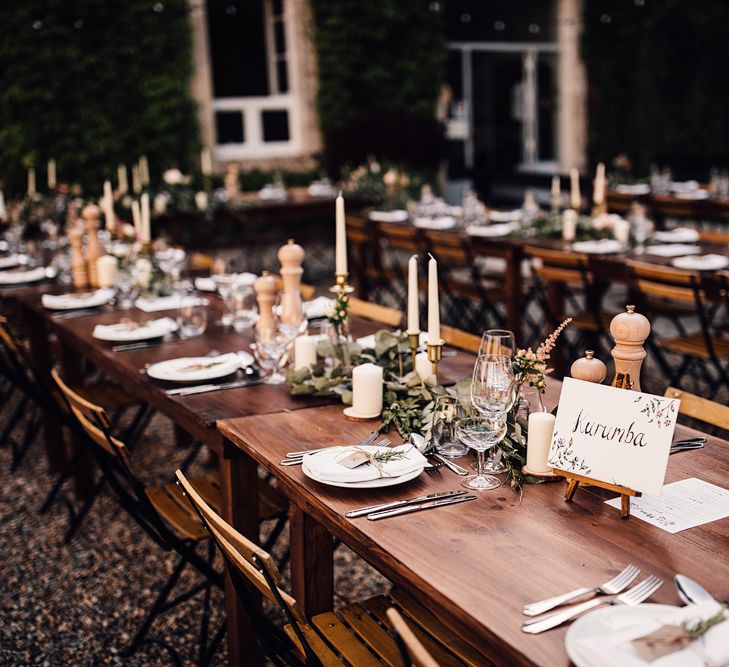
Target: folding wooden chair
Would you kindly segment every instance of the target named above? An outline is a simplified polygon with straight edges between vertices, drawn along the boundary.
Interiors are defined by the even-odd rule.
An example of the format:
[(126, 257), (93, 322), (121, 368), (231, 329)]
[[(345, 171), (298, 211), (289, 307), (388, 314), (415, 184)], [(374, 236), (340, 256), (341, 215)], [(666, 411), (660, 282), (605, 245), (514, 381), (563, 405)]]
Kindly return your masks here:
[(377, 226), (375, 222), (370, 221), (364, 217), (347, 215), (346, 220), (347, 243), (350, 251), (350, 272), (356, 292), (362, 299), (371, 300), (376, 297), (376, 290), (382, 277), (379, 261), (380, 260), (377, 236)]
[(404, 664), (408, 667), (440, 667), (436, 661), (419, 640), (400, 613), (394, 607), (387, 610), (387, 617), (392, 625), (392, 632), (397, 642), (400, 649)]
[(695, 419), (724, 430), (729, 430), (729, 406), (721, 404), (673, 387), (668, 387), (663, 394), (667, 397), (680, 399), (680, 403), (679, 414)]
[(410, 224), (386, 223), (378, 222), (376, 226), (378, 256), (376, 268), (380, 275), (378, 284), (381, 291), (393, 297), (402, 309), (404, 308), (407, 296), (408, 263), (410, 256), (415, 255), (419, 256), (419, 265), (424, 266), (426, 256), (425, 248), (421, 233), (419, 229)]
[[(247, 610), (264, 654), (276, 664), (317, 666), (350, 664), (362, 667), (389, 665), (401, 667), (402, 659), (397, 644), (388, 631), (387, 609), (394, 606), (414, 622), (414, 631), (420, 641), (441, 665), (485, 665), (489, 662), (470, 646), (457, 638), (427, 609), (401, 591), (344, 607), (335, 612), (326, 612), (307, 619), (294, 598), (284, 590), (281, 577), (273, 559), (267, 552), (243, 536), (213, 511), (205, 500), (178, 469), (177, 480), (221, 551), (238, 597)], [(263, 616), (250, 591), (257, 591), (283, 612), (287, 623), (282, 631)]]

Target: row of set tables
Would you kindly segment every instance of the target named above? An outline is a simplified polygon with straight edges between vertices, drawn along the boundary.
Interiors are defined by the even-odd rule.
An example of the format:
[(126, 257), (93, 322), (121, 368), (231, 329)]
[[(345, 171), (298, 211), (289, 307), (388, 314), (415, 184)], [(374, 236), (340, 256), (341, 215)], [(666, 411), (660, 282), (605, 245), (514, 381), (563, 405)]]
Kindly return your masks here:
[[(521, 608), (527, 602), (608, 579), (633, 562), (646, 574), (656, 574), (668, 582), (679, 571), (703, 583), (718, 599), (729, 599), (728, 518), (677, 534), (668, 534), (636, 519), (622, 521), (619, 512), (603, 503), (610, 493), (590, 487), (569, 504), (563, 503), (564, 484), (526, 485), (522, 497), (506, 486), (484, 493), (474, 502), (375, 522), (344, 517), (346, 510), (459, 487), (459, 478), (446, 469), (393, 488), (351, 491), (324, 486), (305, 477), (300, 468), (279, 466), (286, 452), (362, 440), (375, 426), (344, 418), (341, 405), (325, 398), (291, 397), (287, 386), (265, 384), (189, 396), (172, 396), (142, 371), (148, 364), (181, 356), (202, 356), (214, 349), (222, 353), (247, 349), (253, 334), (240, 334), (212, 325), (198, 338), (121, 352), (91, 336), (95, 325), (118, 322), (121, 316), (143, 321), (147, 314), (135, 309), (122, 313), (106, 306), (101, 313), (71, 318), (56, 317), (41, 305), (41, 293), (63, 291), (52, 285), (3, 289), (0, 298), (20, 311), (29, 334), (33, 362), (42, 377), (58, 361), (68, 382), (81, 380), (83, 358), (173, 421), (175, 425), (218, 455), (223, 495), (223, 517), (244, 534), (258, 540), (258, 466), (270, 472), (290, 502), (291, 591), (308, 616), (333, 608), (333, 538), (337, 538), (434, 613), (457, 634), (498, 665), (569, 665), (564, 646), (565, 626), (533, 637), (521, 632)], [(704, 449), (670, 457), (666, 482), (695, 476), (721, 486), (729, 476), (729, 443), (709, 436)], [(252, 629), (229, 581), (225, 582), (229, 657), (232, 666), (261, 663)], [(442, 358), (441, 381), (447, 383), (470, 375), (475, 357), (459, 350)], [(58, 439), (59, 430), (51, 423), (46, 424), (46, 443), (51, 469), (62, 467), (67, 456)], [(78, 495), (87, 491), (91, 472), (89, 460), (75, 469)], [(358, 337), (384, 328), (380, 324), (353, 317), (352, 332)], [(650, 601), (672, 604), (679, 603), (672, 586), (664, 585)], [(559, 401), (560, 381), (549, 380), (546, 399), (548, 409)], [(58, 337), (59, 360), (51, 354), (51, 335)], [(679, 425), (676, 436), (696, 433)], [(220, 308), (213, 298), (210, 308)]]

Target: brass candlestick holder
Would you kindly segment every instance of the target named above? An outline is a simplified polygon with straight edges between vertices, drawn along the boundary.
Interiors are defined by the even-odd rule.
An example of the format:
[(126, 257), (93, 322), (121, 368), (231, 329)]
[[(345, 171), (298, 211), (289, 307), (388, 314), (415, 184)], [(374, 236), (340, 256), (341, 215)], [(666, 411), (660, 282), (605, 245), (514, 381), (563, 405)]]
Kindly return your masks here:
[(415, 371), (416, 367), (416, 358), (419, 346), (420, 330), (414, 330), (416, 331), (407, 330), (408, 341), (411, 352), (412, 371)]
[(344, 274), (336, 274), (336, 284), (331, 287), (329, 291), (338, 295), (343, 293), (348, 294), (354, 292), (354, 287), (353, 287), (347, 283), (348, 274), (346, 273)]
[(444, 343), (442, 339), (437, 343), (427, 342), (427, 351), (428, 359), (432, 365), (432, 370), (437, 382), (438, 380), (438, 366), (442, 356), (442, 350)]

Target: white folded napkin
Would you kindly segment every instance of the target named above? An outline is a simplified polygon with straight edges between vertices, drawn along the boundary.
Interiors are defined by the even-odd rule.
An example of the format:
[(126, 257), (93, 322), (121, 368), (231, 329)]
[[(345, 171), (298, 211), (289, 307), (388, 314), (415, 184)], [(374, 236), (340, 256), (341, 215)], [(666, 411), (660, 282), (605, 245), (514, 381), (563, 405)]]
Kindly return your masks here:
[(689, 180), (684, 182), (673, 181), (671, 184), (671, 191), (676, 193), (681, 192), (690, 192), (699, 189), (699, 185), (698, 181), (694, 180)]
[(686, 200), (704, 200), (709, 198), (710, 194), (707, 190), (703, 189), (699, 189), (691, 191), (677, 192), (675, 194), (675, 198)]
[(0, 257), (0, 269), (12, 268), (13, 267), (23, 263), (27, 260), (27, 256), (14, 253), (4, 257)]
[(406, 222), (409, 218), (409, 213), (405, 210), (393, 210), (389, 211), (371, 211), (369, 214), (369, 219), (376, 222), (397, 223)]
[(498, 223), (517, 222), (521, 220), (522, 216), (522, 209), (514, 209), (508, 211), (490, 210), (488, 213), (488, 217), (489, 221)]
[(572, 248), (574, 251), (579, 252), (595, 254), (609, 254), (622, 252), (626, 248), (623, 244), (616, 240), (612, 239), (602, 239), (600, 240), (592, 240), (573, 243)]
[(674, 267), (689, 270), (721, 270), (729, 265), (729, 257), (716, 254), (707, 254), (708, 255), (678, 257), (671, 262)]
[(636, 626), (618, 627), (606, 633), (582, 638), (574, 640), (575, 650), (593, 667), (647, 667), (704, 667), (708, 665), (719, 667), (729, 665), (729, 620), (713, 627), (701, 638), (690, 643), (686, 648), (664, 656), (649, 663), (643, 660), (632, 645), (631, 641), (647, 635), (665, 625), (680, 625), (685, 622), (693, 626), (697, 621), (709, 619), (719, 611), (720, 605), (715, 601), (708, 601), (700, 604), (677, 608), (674, 614)]
[[(181, 300), (180, 295), (171, 295), (171, 296), (151, 298), (145, 297), (138, 298), (135, 303), (136, 307), (145, 312), (154, 312), (179, 308)], [(195, 304), (205, 303), (205, 299), (195, 299)], [(186, 304), (192, 305), (190, 301), (186, 299)]]
[(325, 481), (350, 483), (368, 481), (383, 478), (398, 477), (422, 468), (427, 465), (427, 460), (416, 448), (409, 444), (389, 448), (370, 446), (360, 448), (374, 455), (378, 452), (402, 452), (403, 458), (380, 463), (382, 470), (370, 463), (366, 463), (351, 469), (337, 463), (357, 450), (351, 446), (337, 447), (324, 450), (320, 452), (305, 455), (303, 463), (316, 478)]
[(266, 185), (259, 191), (258, 195), (260, 199), (270, 201), (282, 201), (288, 198), (287, 190), (283, 187), (274, 185)]
[(453, 228), (456, 224), (456, 219), (451, 216), (441, 216), (434, 218), (419, 217), (414, 220), (414, 226), (420, 228), (434, 230), (444, 230)]
[(657, 256), (668, 257), (675, 257), (696, 254), (700, 254), (701, 250), (699, 246), (680, 243), (675, 243), (673, 244), (650, 246), (646, 248), (646, 253)]
[(42, 304), (45, 308), (54, 309), (71, 309), (96, 307), (108, 303), (115, 294), (115, 290), (111, 288), (102, 288), (86, 294), (67, 294), (57, 295), (43, 294), (41, 300)]
[[(257, 278), (256, 274), (247, 272), (236, 274), (231, 274), (232, 278), (231, 282), (236, 285), (240, 285), (253, 286)], [(195, 288), (200, 291), (213, 292), (217, 292), (217, 287), (215, 281), (210, 277), (199, 277), (194, 280)]]
[(475, 225), (471, 225), (465, 229), (467, 235), (491, 238), (502, 237), (507, 236), (517, 231), (520, 226), (518, 222), (507, 222), (509, 223), (493, 224), (487, 226)]
[(621, 194), (638, 195), (643, 195), (651, 193), (651, 188), (649, 184), (643, 183), (639, 183), (637, 184), (620, 184), (616, 186), (616, 191)]
[(333, 300), (326, 297), (321, 296), (303, 303), (303, 307), (304, 313), (307, 319), (312, 319), (325, 317), (327, 313), (333, 306)]
[(154, 320), (150, 320), (141, 325), (136, 327), (128, 322), (120, 322), (110, 325), (105, 325), (97, 324), (94, 328), (92, 335), (96, 338), (107, 340), (148, 339), (162, 337), (177, 329), (176, 321), (169, 317), (163, 317)]
[(0, 272), (0, 284), (8, 285), (39, 281), (44, 279), (48, 276), (45, 267), (37, 267), (37, 268), (21, 271), (4, 271)]
[(653, 233), (652, 240), (662, 243), (696, 243), (699, 239), (699, 234), (697, 230), (687, 227), (678, 227), (673, 229), (664, 231), (657, 231)]
[(332, 184), (323, 182), (313, 182), (307, 187), (308, 194), (313, 197), (335, 197), (337, 193), (336, 188)]

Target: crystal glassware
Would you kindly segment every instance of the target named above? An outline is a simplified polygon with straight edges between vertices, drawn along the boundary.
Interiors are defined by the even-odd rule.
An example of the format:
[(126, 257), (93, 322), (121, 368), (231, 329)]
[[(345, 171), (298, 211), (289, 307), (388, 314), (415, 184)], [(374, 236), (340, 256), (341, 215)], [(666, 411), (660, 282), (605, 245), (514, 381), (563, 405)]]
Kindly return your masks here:
[(114, 279), (114, 285), (118, 291), (116, 301), (118, 310), (128, 310), (132, 308), (134, 303), (134, 297), (135, 277), (129, 267), (124, 267), (117, 270)]
[(265, 384), (283, 384), (286, 378), (282, 371), (282, 367), (285, 362), (285, 356), (286, 350), (292, 339), (277, 324), (273, 327), (265, 328), (256, 327), (255, 336), (255, 343), (252, 347), (259, 366), (268, 373), (264, 380)]
[(232, 310), (232, 299), (233, 289), (235, 282), (235, 275), (230, 272), (230, 263), (224, 259), (219, 257), (214, 260), (211, 270), (211, 278), (215, 284), (218, 293), (222, 300), (223, 306), (222, 314), (220, 319), (216, 324), (226, 327), (233, 325), (234, 316)]
[(177, 322), (179, 335), (183, 338), (192, 338), (203, 334), (207, 327), (207, 306), (204, 300), (194, 291), (190, 291), (180, 297), (180, 304), (178, 309)]
[(469, 401), (453, 396), (437, 396), (434, 411), (432, 433), (433, 443), (438, 453), (444, 456), (453, 458), (465, 455), (468, 451), (468, 446), (459, 439), (456, 428), (459, 421), (473, 414), (473, 408)]
[(241, 333), (254, 326), (258, 319), (258, 310), (256, 296), (255, 292), (251, 285), (238, 283), (233, 286), (231, 298), (232, 302), (233, 328), (237, 333)]

